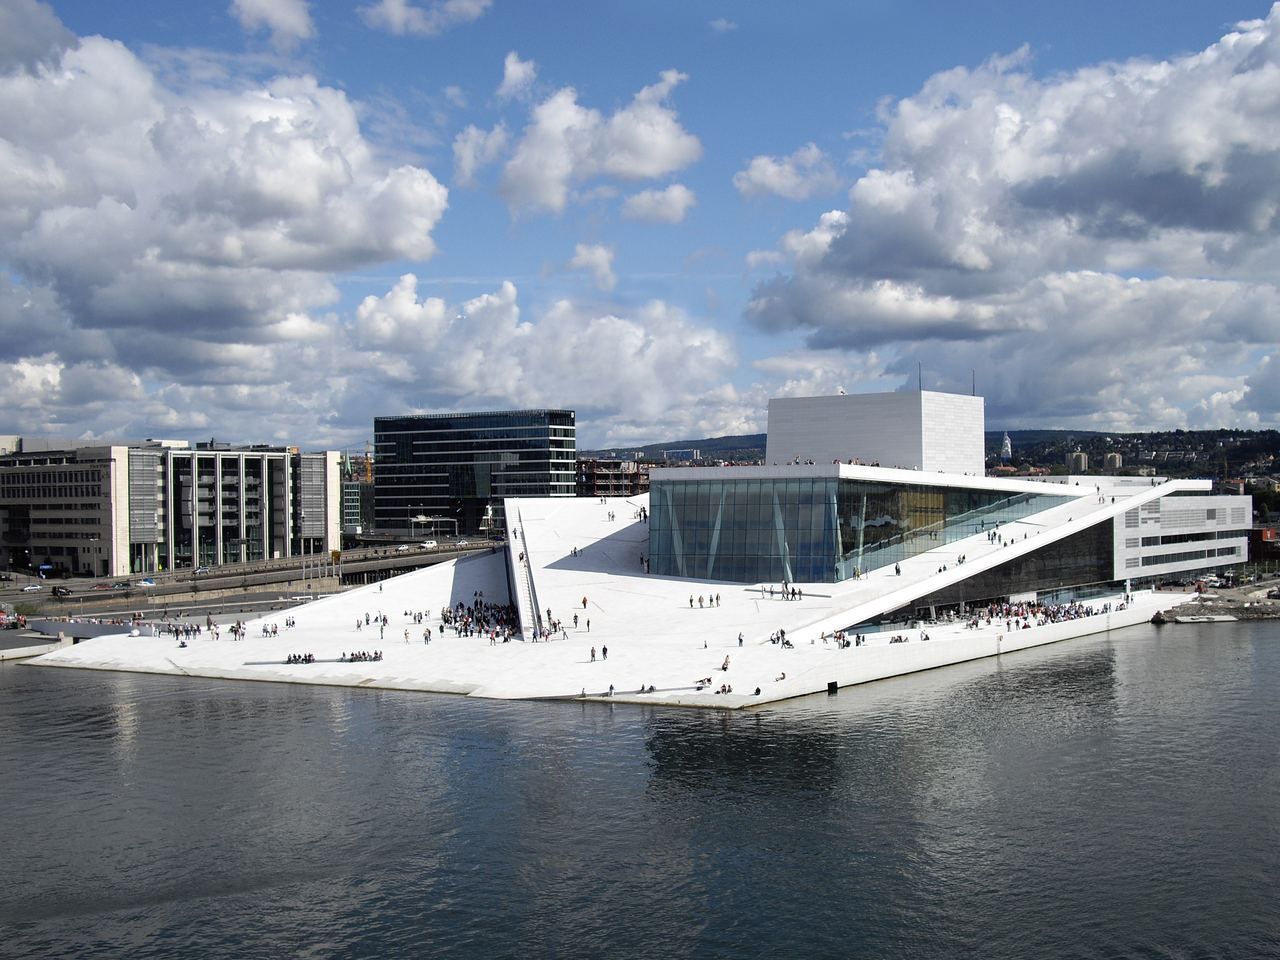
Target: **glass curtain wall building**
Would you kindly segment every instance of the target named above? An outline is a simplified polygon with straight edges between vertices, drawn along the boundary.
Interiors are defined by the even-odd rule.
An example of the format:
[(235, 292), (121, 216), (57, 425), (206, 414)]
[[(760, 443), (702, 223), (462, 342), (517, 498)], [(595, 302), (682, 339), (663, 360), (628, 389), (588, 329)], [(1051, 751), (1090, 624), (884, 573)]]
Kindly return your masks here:
[(901, 483), (840, 477), (833, 466), (829, 476), (747, 476), (751, 468), (737, 468), (743, 477), (694, 479), (654, 478), (651, 484), (649, 536), (651, 573), (662, 575), (744, 582), (838, 582), (897, 562), (934, 548), (1068, 501), (1072, 496), (914, 483)]
[(374, 508), (377, 530), (410, 533), (477, 533), (501, 527), (503, 497), (575, 495), (576, 442), (575, 411), (544, 409), (383, 417), (375, 418)]

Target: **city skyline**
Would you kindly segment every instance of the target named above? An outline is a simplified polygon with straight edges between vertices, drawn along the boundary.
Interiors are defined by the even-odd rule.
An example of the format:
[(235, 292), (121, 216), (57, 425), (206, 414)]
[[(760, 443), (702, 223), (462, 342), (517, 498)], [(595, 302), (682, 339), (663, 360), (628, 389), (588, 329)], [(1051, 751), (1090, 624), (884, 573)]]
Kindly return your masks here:
[(696, 3), (519, 5), (501, 0), (241, 0), (189, 6), (0, 0), (0, 218), (0, 329), (10, 375), (0, 389), (0, 433), (78, 437), (209, 436), (349, 448), (368, 438), (375, 415), (556, 406), (578, 410), (581, 448), (762, 432), (768, 398), (915, 388), (982, 394), (989, 427), (1130, 431), (1280, 425), (1280, 318), (1275, 254), (1280, 204), (1280, 8), (1263, 3), (1084, 5), (1058, 10), (973, 6), (810, 3), (797, 10)]

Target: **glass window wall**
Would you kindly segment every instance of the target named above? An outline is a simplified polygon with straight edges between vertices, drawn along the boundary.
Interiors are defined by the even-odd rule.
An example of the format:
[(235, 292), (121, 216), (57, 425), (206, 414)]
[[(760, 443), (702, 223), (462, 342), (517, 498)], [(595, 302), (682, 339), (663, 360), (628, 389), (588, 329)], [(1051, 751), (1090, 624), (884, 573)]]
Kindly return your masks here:
[(819, 478), (728, 480), (673, 480), (653, 482), (651, 493), (650, 530), (650, 570), (657, 575), (744, 582), (835, 582), (898, 562), (939, 545), (979, 533), (1069, 500), (1066, 496)]

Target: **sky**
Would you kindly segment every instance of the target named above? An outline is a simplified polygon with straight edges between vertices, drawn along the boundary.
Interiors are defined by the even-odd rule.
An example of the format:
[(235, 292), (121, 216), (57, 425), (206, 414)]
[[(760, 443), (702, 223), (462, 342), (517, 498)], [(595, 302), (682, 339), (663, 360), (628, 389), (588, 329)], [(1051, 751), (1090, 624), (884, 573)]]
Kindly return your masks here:
[(764, 431), (768, 398), (924, 388), (983, 394), (989, 427), (1115, 430), (1280, 426), (1280, 6), (1240, 0), (1030, 3), (825, 0), (804, 3), (575, 0), (131, 0), (0, 0), (0, 433), (92, 439), (160, 437), (361, 448), (380, 414), (545, 407), (576, 409), (581, 449)]

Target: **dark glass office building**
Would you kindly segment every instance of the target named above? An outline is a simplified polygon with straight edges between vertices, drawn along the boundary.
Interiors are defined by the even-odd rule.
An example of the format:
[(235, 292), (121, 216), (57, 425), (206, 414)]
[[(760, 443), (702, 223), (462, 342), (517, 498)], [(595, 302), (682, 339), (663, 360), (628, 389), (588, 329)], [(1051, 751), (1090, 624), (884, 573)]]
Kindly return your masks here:
[(429, 535), (440, 533), (479, 534), (501, 529), (503, 497), (575, 495), (576, 428), (574, 411), (543, 409), (378, 417), (374, 423), (374, 509), (377, 531)]

